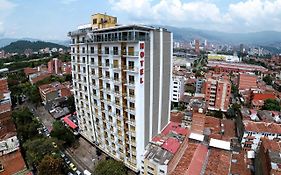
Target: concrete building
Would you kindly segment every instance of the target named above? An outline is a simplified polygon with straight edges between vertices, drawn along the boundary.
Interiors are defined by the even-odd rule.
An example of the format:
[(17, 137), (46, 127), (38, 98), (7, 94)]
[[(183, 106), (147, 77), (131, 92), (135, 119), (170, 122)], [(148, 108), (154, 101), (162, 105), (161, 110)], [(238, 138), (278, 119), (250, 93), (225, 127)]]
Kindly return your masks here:
[(195, 93), (199, 94), (204, 93), (203, 85), (205, 81), (205, 80), (201, 78), (197, 78), (196, 81), (196, 88)]
[(231, 89), (231, 84), (228, 78), (226, 77), (216, 77), (218, 78), (213, 77), (209, 77), (204, 84), (205, 94), (206, 104), (208, 109), (211, 110), (220, 110), (224, 112), (226, 112), (228, 108), (230, 103)]
[(254, 89), (258, 88), (257, 87), (257, 76), (252, 74), (240, 73), (239, 76), (238, 83), (238, 87), (239, 91)]
[(60, 74), (62, 71), (62, 61), (57, 58), (53, 58), (53, 60), (50, 60), (48, 63), (48, 71), (49, 73)]
[(200, 42), (197, 38), (195, 41), (195, 52), (198, 56), (200, 53)]
[(49, 101), (54, 100), (61, 97), (68, 97), (72, 95), (70, 87), (70, 82), (66, 82), (62, 84), (58, 82), (53, 82), (55, 83), (41, 85), (39, 88), (40, 95), (42, 100), (43, 104), (45, 104)]
[(171, 95), (172, 50), (173, 43), (172, 38), (172, 34), (164, 29), (160, 29), (139, 25), (117, 25), (117, 18), (102, 14), (97, 14), (92, 16), (91, 24), (80, 27), (77, 31), (69, 32), (72, 42), (71, 47), (72, 71), (75, 100), (81, 135), (91, 142), (95, 144), (102, 150), (113, 158), (124, 162), (126, 166), (135, 171), (139, 171), (141, 162), (141, 158), (146, 146), (154, 135), (158, 134), (168, 123), (170, 116)]
[(172, 86), (171, 90), (172, 88), (171, 94), (172, 92), (172, 102), (178, 103), (183, 95), (184, 95), (185, 87), (185, 78), (182, 76), (174, 76), (172, 77), (173, 81)]

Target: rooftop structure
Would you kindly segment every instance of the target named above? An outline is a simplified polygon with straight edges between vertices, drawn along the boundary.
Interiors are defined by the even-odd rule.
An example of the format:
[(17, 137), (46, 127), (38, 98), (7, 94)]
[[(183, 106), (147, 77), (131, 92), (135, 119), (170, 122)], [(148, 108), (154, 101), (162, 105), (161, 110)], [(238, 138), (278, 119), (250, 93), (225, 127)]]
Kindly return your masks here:
[(178, 160), (182, 155), (185, 149), (188, 142), (188, 138), (189, 132), (187, 129), (181, 127), (179, 123), (170, 122), (164, 130), (158, 135), (153, 138), (146, 148), (144, 155), (142, 168), (141, 169), (141, 174), (169, 174), (175, 167)]

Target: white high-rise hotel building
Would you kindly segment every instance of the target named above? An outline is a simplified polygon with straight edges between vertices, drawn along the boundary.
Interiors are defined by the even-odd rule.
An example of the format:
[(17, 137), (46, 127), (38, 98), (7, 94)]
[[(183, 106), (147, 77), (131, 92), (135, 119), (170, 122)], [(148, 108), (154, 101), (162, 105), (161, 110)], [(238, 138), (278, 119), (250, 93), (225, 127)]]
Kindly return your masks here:
[(170, 89), (172, 69), (172, 33), (162, 29), (138, 25), (117, 25), (117, 18), (102, 14), (96, 14), (92, 16), (92, 20), (90, 25), (81, 26), (75, 31), (68, 33), (72, 40), (71, 47), (72, 71), (75, 101), (81, 135), (112, 157), (125, 163), (125, 165), (135, 171), (139, 170), (141, 162), (141, 157), (144, 153), (145, 147), (153, 136), (159, 133), (168, 123), (170, 116)]

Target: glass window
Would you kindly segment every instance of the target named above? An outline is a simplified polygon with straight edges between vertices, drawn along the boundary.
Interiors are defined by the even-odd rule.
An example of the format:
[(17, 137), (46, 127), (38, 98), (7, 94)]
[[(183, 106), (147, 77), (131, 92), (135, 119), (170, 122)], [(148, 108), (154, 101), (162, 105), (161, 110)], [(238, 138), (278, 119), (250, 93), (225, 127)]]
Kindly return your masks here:
[(91, 53), (93, 54), (95, 50), (94, 47), (91, 47), (90, 50)]
[(110, 66), (110, 62), (109, 59), (106, 59), (105, 62), (106, 62), (106, 66), (109, 67)]
[(105, 47), (105, 54), (109, 54), (109, 47)]
[(118, 47), (113, 47), (113, 55), (118, 55)]
[(119, 73), (114, 73), (114, 79), (115, 81), (119, 81)]
[(129, 61), (128, 63), (129, 69), (134, 69), (134, 61)]
[(129, 82), (130, 84), (134, 84), (135, 80), (134, 81), (134, 76), (130, 75), (129, 76)]

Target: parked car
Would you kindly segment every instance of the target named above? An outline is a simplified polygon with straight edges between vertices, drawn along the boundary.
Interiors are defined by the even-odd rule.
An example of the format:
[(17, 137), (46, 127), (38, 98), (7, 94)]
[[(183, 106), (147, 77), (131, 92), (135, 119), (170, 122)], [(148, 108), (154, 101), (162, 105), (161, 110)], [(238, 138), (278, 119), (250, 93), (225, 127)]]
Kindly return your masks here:
[(69, 159), (66, 157), (65, 156), (64, 161), (67, 163), (65, 164), (70, 164), (71, 163)]
[(72, 163), (70, 163), (69, 166), (71, 169), (72, 170), (75, 172), (77, 169), (77, 167)]

